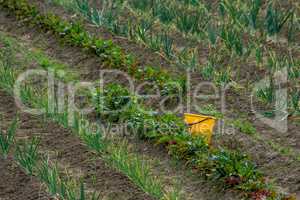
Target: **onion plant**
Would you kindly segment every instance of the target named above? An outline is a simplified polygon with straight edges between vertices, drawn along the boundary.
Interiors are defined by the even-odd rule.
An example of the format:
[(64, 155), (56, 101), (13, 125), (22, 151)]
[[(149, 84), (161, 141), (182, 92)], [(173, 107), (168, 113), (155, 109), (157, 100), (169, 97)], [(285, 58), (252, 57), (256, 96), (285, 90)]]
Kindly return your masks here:
[(10, 150), (11, 146), (14, 142), (16, 132), (17, 128), (18, 121), (17, 117), (10, 125), (6, 133), (0, 129), (0, 144), (1, 152), (5, 159), (6, 157), (7, 159), (8, 154)]
[(49, 192), (53, 195), (59, 194), (58, 193), (61, 188), (64, 194), (66, 190), (66, 186), (64, 184), (60, 185), (59, 184), (60, 178), (57, 166), (51, 167), (50, 163), (49, 158), (46, 158), (42, 160), (42, 161), (38, 166), (36, 169), (37, 171), (38, 176), (41, 181), (47, 185)]
[(258, 16), (263, 4), (262, 5), (262, 0), (251, 0), (251, 7), (249, 13), (247, 15), (248, 23), (252, 28), (257, 29), (258, 27)]
[(294, 114), (300, 114), (300, 92), (299, 90), (295, 90), (294, 93), (293, 91), (290, 97), (291, 101), (290, 99), (291, 103), (292, 111)]
[(134, 8), (144, 12), (145, 11), (149, 10), (153, 5), (155, 2), (155, 0), (129, 0), (130, 7), (131, 5)]
[(269, 3), (267, 10), (267, 12), (265, 18), (265, 24), (267, 32), (270, 36), (277, 34), (281, 31), (283, 27), (292, 16), (294, 11), (292, 10), (284, 12), (280, 11), (274, 7), (272, 3)]
[(215, 73), (215, 69), (213, 63), (211, 61), (207, 61), (209, 62), (204, 66), (203, 67), (201, 70), (201, 74), (204, 79), (208, 81), (209, 81), (213, 80), (214, 74)]
[(22, 166), (29, 175), (33, 175), (34, 169), (36, 165), (39, 158), (38, 150), (39, 140), (38, 138), (33, 138), (31, 142), (29, 143), (25, 141), (23, 144), (18, 144), (16, 148), (15, 157), (16, 160), (20, 166)]
[(174, 19), (176, 15), (176, 14), (172, 8), (170, 8), (164, 4), (164, 3), (160, 1), (155, 4), (152, 10), (152, 15), (159, 18), (159, 19), (162, 23), (167, 25), (171, 23)]
[(207, 35), (210, 42), (213, 46), (215, 46), (217, 41), (218, 35), (218, 31), (217, 27), (211, 24), (208, 24), (207, 29)]
[(165, 54), (169, 59), (173, 57), (174, 56), (173, 47), (174, 40), (173, 39), (169, 37), (167, 33), (165, 33), (160, 36), (161, 38), (162, 47)]
[[(0, 73), (4, 75), (0, 77), (0, 86), (3, 88), (7, 88), (5, 89), (11, 90), (13, 87), (15, 78), (15, 74), (12, 71), (10, 67), (13, 59), (11, 56), (13, 53), (7, 49), (4, 49), (0, 51)], [(7, 57), (6, 53), (7, 55), (8, 52), (10, 56), (9, 57)]]
[(237, 55), (242, 56), (244, 52), (244, 45), (242, 39), (242, 35), (240, 31), (241, 30), (236, 30), (229, 26), (223, 26), (221, 30), (220, 36), (226, 46), (229, 50), (234, 50)]
[(198, 13), (194, 14), (189, 13), (184, 11), (180, 12), (182, 13), (178, 13), (176, 20), (176, 25), (179, 30), (186, 34), (191, 33), (197, 32), (198, 30), (198, 24), (200, 20), (200, 17)]
[(152, 33), (148, 39), (148, 42), (147, 43), (152, 50), (156, 52), (160, 50), (161, 48), (161, 38), (156, 35), (153, 34)]
[(110, 155), (106, 157), (106, 159), (111, 166), (121, 171), (127, 175), (131, 180), (146, 192), (155, 197), (160, 200), (163, 197), (164, 193), (162, 185), (156, 178), (151, 175), (151, 171), (147, 163), (143, 162), (141, 158), (133, 156), (133, 155), (129, 153), (126, 149), (127, 144), (123, 144), (118, 147), (116, 146), (112, 147), (110, 151)]

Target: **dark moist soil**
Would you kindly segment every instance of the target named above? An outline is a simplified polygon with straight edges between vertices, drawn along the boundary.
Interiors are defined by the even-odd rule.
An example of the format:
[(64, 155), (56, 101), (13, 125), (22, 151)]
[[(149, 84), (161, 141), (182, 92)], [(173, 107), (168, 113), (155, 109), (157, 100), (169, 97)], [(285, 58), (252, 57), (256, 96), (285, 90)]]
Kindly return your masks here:
[(47, 200), (54, 199), (49, 196), (45, 191), (45, 187), (41, 185), (41, 183), (34, 177), (25, 174), (23, 170), (18, 166), (16, 164), (12, 157), (8, 157), (7, 159), (0, 158), (0, 200)]
[[(235, 135), (224, 135), (215, 137), (216, 145), (224, 146), (230, 148), (237, 149), (250, 155), (267, 176), (271, 179), (275, 179), (278, 184), (286, 190), (292, 192), (298, 192), (300, 187), (300, 165), (298, 161), (293, 161), (290, 157), (281, 155), (270, 147), (261, 142), (257, 142), (250, 136), (245, 135), (235, 129)], [(0, 18), (1, 22), (1, 29), (20, 36), (27, 40), (32, 42), (36, 41), (37, 46), (45, 50), (48, 55), (52, 56), (61, 61), (67, 63), (80, 73), (82, 80), (94, 80), (100, 77), (94, 74), (99, 72), (101, 65), (95, 57), (82, 52), (78, 48), (70, 47), (66, 45), (59, 45), (56, 39), (49, 34), (42, 34), (34, 28), (29, 29), (16, 22), (14, 18), (5, 16), (4, 12)], [(273, 129), (269, 128), (254, 117), (250, 110), (249, 93), (232, 89), (228, 91), (226, 96), (228, 112), (225, 114), (230, 118), (239, 118), (241, 113), (245, 113), (248, 118), (258, 127), (258, 131), (265, 140), (271, 140), (275, 141), (281, 145), (287, 147), (292, 146), (295, 151), (300, 150), (299, 125), (291, 122), (289, 125), (289, 130), (286, 134), (282, 134)], [(154, 159), (157, 157), (163, 163), (168, 160), (163, 155), (167, 154), (157, 154), (157, 147), (149, 147), (146, 143), (140, 142), (137, 145), (142, 153)], [(193, 84), (202, 81), (201, 77), (193, 74), (192, 79)], [(199, 101), (196, 105), (201, 105), (209, 103), (213, 104), (217, 102), (207, 101), (208, 102)], [(56, 10), (56, 12), (61, 12), (67, 19), (68, 15), (58, 8), (50, 8)], [(118, 77), (108, 77), (111, 81), (117, 81)], [(160, 174), (159, 169), (157, 173)], [(168, 169), (167, 165), (164, 166)]]
[[(80, 172), (80, 174), (71, 174), (75, 176), (82, 176), (87, 184), (87, 189), (91, 189), (96, 191), (100, 194), (101, 198), (127, 200), (148, 200), (152, 199), (138, 188), (124, 175), (112, 169), (108, 166), (98, 157), (89, 151), (86, 146), (83, 145), (80, 140), (69, 131), (52, 122), (45, 121), (39, 116), (32, 116), (21, 112), (19, 128), (17, 132), (17, 138), (31, 138), (34, 136), (41, 138), (40, 149), (48, 152), (52, 155), (51, 159), (57, 160), (59, 164), (68, 170), (76, 172)], [(16, 115), (17, 108), (14, 104), (14, 99), (6, 94), (6, 93), (0, 90), (0, 110), (2, 115), (5, 120), (5, 125), (12, 121)], [(13, 196), (15, 191), (19, 191), (16, 196), (20, 195), (22, 190), (22, 185), (29, 181), (21, 175), (20, 177), (16, 177), (7, 185), (1, 181), (0, 188), (4, 187), (7, 195), (11, 191)], [(13, 172), (13, 170), (9, 168), (8, 164), (2, 166), (2, 161), (0, 174), (1, 173), (9, 178), (8, 174)], [(1, 170), (5, 167), (9, 171)], [(11, 190), (10, 186), (17, 190)], [(28, 189), (26, 186), (24, 194)], [(15, 174), (20, 174), (17, 170)], [(1, 195), (2, 190), (0, 190)]]

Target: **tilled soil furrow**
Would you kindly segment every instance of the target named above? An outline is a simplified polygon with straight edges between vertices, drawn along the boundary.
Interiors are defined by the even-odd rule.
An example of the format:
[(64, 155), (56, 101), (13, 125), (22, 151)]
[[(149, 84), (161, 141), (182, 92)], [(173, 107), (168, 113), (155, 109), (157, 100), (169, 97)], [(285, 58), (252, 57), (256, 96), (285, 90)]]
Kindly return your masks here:
[(23, 170), (18, 166), (16, 164), (12, 157), (8, 157), (8, 159), (0, 158), (0, 175), (1, 179), (0, 184), (0, 200), (46, 200), (55, 199), (50, 197), (50, 196), (46, 191), (45, 187), (34, 177), (25, 174)]
[[(99, 193), (101, 197), (108, 199), (133, 200), (138, 200), (153, 199), (138, 188), (124, 175), (109, 168), (102, 160), (98, 158), (92, 153), (81, 143), (80, 139), (75, 136), (69, 131), (52, 122), (46, 121), (38, 116), (34, 116), (24, 113), (20, 113), (20, 122), (16, 137), (25, 137), (32, 138), (32, 136), (38, 136), (40, 139), (40, 148), (44, 151), (54, 152), (55, 156), (50, 158), (60, 163), (64, 163), (68, 166), (70, 171), (81, 171), (84, 179), (84, 182), (87, 183), (87, 190), (94, 190)], [(2, 91), (0, 91), (0, 103), (2, 115), (7, 122), (11, 121), (16, 117), (17, 108), (13, 104), (13, 98)], [(11, 105), (9, 107), (5, 105)]]

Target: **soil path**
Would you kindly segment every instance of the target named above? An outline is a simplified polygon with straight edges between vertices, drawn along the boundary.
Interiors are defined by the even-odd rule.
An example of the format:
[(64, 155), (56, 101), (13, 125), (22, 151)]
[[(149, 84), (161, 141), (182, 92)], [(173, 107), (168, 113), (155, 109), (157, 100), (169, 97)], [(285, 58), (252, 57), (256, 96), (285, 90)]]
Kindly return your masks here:
[(18, 167), (12, 157), (10, 157), (7, 159), (0, 158), (0, 175), (1, 179), (0, 184), (0, 200), (47, 200), (54, 199), (49, 196), (45, 191), (45, 187), (42, 186), (38, 180), (34, 177), (29, 176), (24, 173), (19, 166)]

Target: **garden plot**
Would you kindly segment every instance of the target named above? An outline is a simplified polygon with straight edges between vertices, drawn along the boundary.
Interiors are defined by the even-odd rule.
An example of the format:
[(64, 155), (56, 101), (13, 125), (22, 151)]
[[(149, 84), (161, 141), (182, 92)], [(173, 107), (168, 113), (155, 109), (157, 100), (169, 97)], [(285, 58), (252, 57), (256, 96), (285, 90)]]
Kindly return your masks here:
[[(297, 185), (298, 180), (294, 175), (298, 173), (299, 155), (299, 151), (298, 144), (299, 140), (297, 132), (299, 128), (297, 114), (299, 110), (297, 102), (299, 101), (297, 87), (293, 87), (297, 84), (299, 66), (297, 42), (290, 41), (289, 45), (281, 40), (268, 40), (270, 35), (278, 35), (278, 38), (287, 36), (284, 34), (280, 34), (269, 32), (274, 30), (269, 27), (263, 38), (268, 38), (260, 43), (267, 51), (262, 53), (262, 62), (258, 61), (260, 53), (255, 54), (256, 58), (242, 55), (236, 55), (239, 49), (229, 49), (233, 55), (227, 65), (245, 66), (245, 68), (239, 69), (233, 77), (228, 77), (226, 73), (221, 71), (227, 67), (220, 65), (222, 70), (212, 74), (210, 69), (204, 66), (203, 70), (199, 72), (196, 68), (191, 77), (191, 88), (197, 87), (197, 82), (204, 80), (213, 80), (217, 85), (221, 86), (229, 82), (233, 84), (232, 89), (228, 90), (226, 98), (228, 106), (225, 113), (217, 112), (218, 108), (213, 105), (215, 102), (209, 100), (196, 102), (202, 107), (190, 111), (204, 113), (221, 117), (226, 124), (225, 129), (229, 129), (234, 127), (236, 135), (217, 135), (214, 139), (214, 145), (218, 150), (211, 155), (218, 158), (222, 155), (231, 159), (238, 159), (237, 163), (232, 163), (221, 167), (217, 165), (217, 170), (224, 170), (221, 174), (219, 178), (231, 187), (250, 192), (254, 190), (250, 196), (255, 197), (267, 196), (270, 198), (274, 198), (274, 193), (260, 188), (255, 181), (248, 185), (240, 187), (241, 182), (249, 184), (248, 180), (244, 180), (246, 175), (241, 172), (239, 167), (235, 168), (231, 171), (230, 167), (239, 164), (242, 169), (248, 161), (237, 152), (241, 152), (249, 154), (256, 163), (258, 168), (262, 170), (267, 176), (270, 179), (274, 178), (277, 185), (284, 187), (276, 191), (288, 191), (292, 193), (297, 193), (299, 189)], [(289, 89), (287, 113), (289, 125), (286, 132), (283, 134), (271, 128), (266, 127), (252, 112), (249, 106), (249, 100), (253, 87), (253, 82), (265, 76), (272, 78), (279, 66), (288, 66), (288, 75), (291, 85)], [(185, 146), (190, 139), (182, 137), (176, 133), (179, 132), (183, 133), (184, 129), (173, 130), (169, 133), (171, 136), (163, 139), (158, 133), (153, 132), (140, 135), (142, 139), (153, 140), (161, 138), (157, 141), (165, 146), (171, 155), (186, 160), (190, 163), (191, 159), (189, 154), (185, 155), (187, 150), (178, 148), (182, 141)], [(143, 80), (154, 77), (154, 82), (159, 81), (160, 69), (162, 69), (162, 80), (166, 81), (178, 80), (178, 76), (175, 74), (167, 77), (166, 69), (158, 67), (156, 72), (156, 67), (146, 68), (141, 72), (147, 74), (144, 76), (132, 71), (135, 62), (127, 57), (123, 57), (124, 54), (112, 45), (108, 47), (117, 52), (121, 59), (121, 63), (130, 61), (128, 69), (127, 63), (119, 69), (124, 70), (129, 70), (138, 83), (142, 77)], [(274, 99), (274, 91), (277, 85), (272, 85), (269, 87), (257, 90), (255, 94), (259, 101), (254, 105), (263, 109), (263, 117), (275, 115), (276, 111), (270, 109)], [(110, 52), (105, 50), (98, 55), (97, 51), (102, 49), (101, 45), (96, 50), (96, 56), (100, 57), (99, 63), (101, 63), (101, 67), (106, 68), (117, 67), (115, 62), (118, 57), (109, 57), (114, 60), (107, 61), (101, 56), (106, 55), (110, 56)], [(162, 115), (164, 117), (152, 117), (155, 123), (169, 124), (170, 122), (180, 126), (183, 120), (175, 116)], [(129, 95), (125, 88), (118, 87), (107, 87), (104, 95), (117, 96), (119, 92)], [(118, 121), (120, 117), (112, 116), (104, 116), (98, 112), (95, 116), (106, 120), (114, 122)], [(61, 16), (63, 16), (65, 20), (69, 21), (72, 17), (62, 10), (56, 7), (56, 11), (51, 11)], [(72, 38), (67, 38), (69, 44), (82, 48), (83, 43), (76, 44), (75, 35), (67, 35)], [(212, 168), (206, 169), (207, 166), (203, 166), (203, 160), (195, 165), (196, 171), (203, 167), (208, 173), (210, 177), (211, 169), (216, 166), (211, 166), (207, 163)], [(142, 106), (146, 110), (150, 107), (155, 108), (155, 103), (149, 104), (143, 102), (138, 106)], [(121, 117), (132, 120), (131, 114), (119, 113)], [(271, 11), (270, 5), (266, 7), (262, 7), (262, 9), (268, 9), (269, 15), (275, 15), (275, 11)], [(195, 148), (197, 152), (206, 151), (201, 144), (197, 144), (200, 145)], [(90, 28), (88, 31), (94, 33), (97, 37), (104, 33), (92, 32), (97, 28)], [(228, 49), (222, 49), (223, 42), (221, 39), (220, 44), (225, 58)], [(230, 5), (226, 5), (227, 1), (224, 1), (221, 5), (228, 11)], [(283, 19), (290, 19), (292, 14), (282, 14)], [(90, 62), (89, 58), (85, 57), (81, 62), (80, 58), (78, 63), (83, 62)], [(253, 176), (261, 176), (255, 170), (247, 169), (253, 172)], [(93, 75), (93, 69), (97, 70), (97, 66), (86, 71)], [(211, 59), (223, 62), (223, 58), (214, 57)], [(71, 54), (62, 59), (69, 59), (72, 63), (72, 54)], [(175, 92), (171, 88), (163, 91), (169, 93)], [(87, 42), (87, 49), (94, 51), (92, 47)], [(282, 57), (278, 56), (278, 52), (289, 55)], [(36, 22), (34, 18), (34, 24), (39, 23), (46, 24), (43, 20)], [(293, 15), (297, 24), (297, 11)], [(217, 163), (211, 163), (218, 165), (223, 161), (218, 159)], [(254, 63), (254, 67), (247, 65), (248, 62)], [(164, 55), (157, 55), (168, 61)], [(18, 16), (22, 18), (22, 9), (20, 8), (21, 14)], [(211, 54), (217, 55), (221, 52), (215, 52)], [(142, 66), (138, 66), (141, 62), (136, 62), (137, 66), (143, 68)], [(215, 77), (207, 79), (206, 75)], [(137, 121), (131, 121), (136, 126)], [(231, 150), (227, 153), (224, 148)], [(263, 42), (270, 42), (270, 46)], [(176, 67), (170, 71), (177, 71)], [(42, 2), (38, 6), (42, 8)], [(58, 20), (54, 16), (53, 21)], [(79, 30), (85, 30), (78, 26)], [(271, 68), (263, 68), (266, 65)], [(44, 7), (45, 11), (50, 8)], [(242, 20), (234, 18), (233, 21), (238, 20)], [(253, 75), (252, 72), (259, 72)], [(198, 77), (197, 73), (202, 74)], [(191, 154), (195, 153), (193, 149)], [(59, 37), (65, 38), (64, 35)], [(248, 114), (242, 115), (243, 112)], [(285, 176), (288, 171), (289, 175)], [(50, 23), (50, 31), (52, 25)], [(59, 49), (60, 47), (51, 49)], [(255, 127), (250, 123), (254, 123)], [(11, 10), (15, 8), (10, 7)], [(99, 93), (100, 96), (104, 94)], [(236, 26), (233, 24), (228, 25)], [(81, 54), (77, 51), (74, 52)], [(149, 118), (152, 119), (150, 114)], [(251, 179), (257, 179), (253, 177)], [(231, 175), (225, 174), (230, 173)]]

